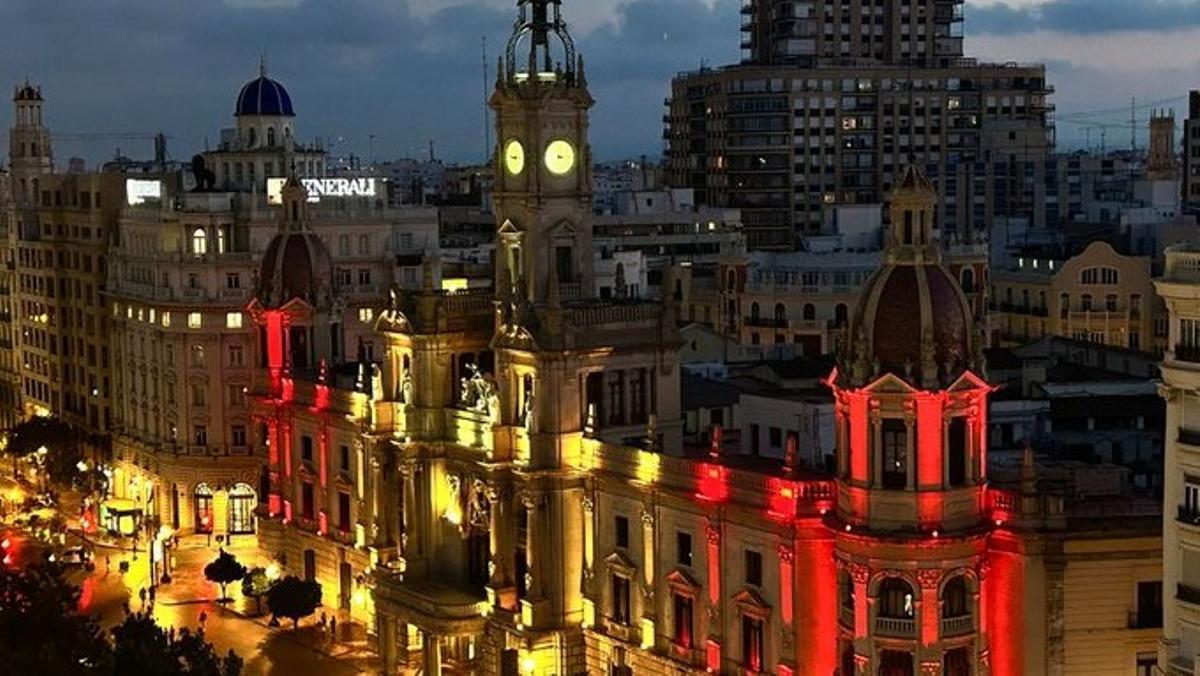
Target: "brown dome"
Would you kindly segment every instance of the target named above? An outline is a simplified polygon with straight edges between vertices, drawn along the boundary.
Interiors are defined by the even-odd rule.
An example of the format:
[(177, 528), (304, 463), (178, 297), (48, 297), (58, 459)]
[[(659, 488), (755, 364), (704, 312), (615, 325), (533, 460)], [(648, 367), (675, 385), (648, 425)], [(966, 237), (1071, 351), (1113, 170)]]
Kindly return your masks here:
[(318, 236), (310, 232), (287, 232), (278, 234), (270, 243), (263, 258), (259, 279), (258, 298), (266, 307), (279, 307), (295, 299), (301, 299), (314, 306), (322, 305), (331, 299), (335, 285), (332, 258), (327, 248)]
[(887, 265), (877, 272), (864, 288), (850, 327), (851, 357), (867, 367), (866, 379), (889, 372), (916, 384), (951, 381), (972, 365), (972, 313), (957, 283), (945, 268), (936, 264), (919, 265)]

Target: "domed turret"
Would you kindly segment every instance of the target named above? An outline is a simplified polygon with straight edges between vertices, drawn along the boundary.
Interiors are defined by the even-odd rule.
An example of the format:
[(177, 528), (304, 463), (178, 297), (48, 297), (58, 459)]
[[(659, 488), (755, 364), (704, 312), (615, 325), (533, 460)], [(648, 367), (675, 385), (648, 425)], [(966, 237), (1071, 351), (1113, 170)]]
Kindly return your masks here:
[(864, 286), (850, 324), (841, 355), (841, 375), (851, 386), (861, 386), (889, 372), (918, 387), (931, 388), (947, 385), (967, 370), (981, 372), (983, 367), (979, 355), (982, 337), (976, 335), (970, 306), (957, 281), (942, 264), (940, 244), (933, 226), (933, 211), (936, 197), (931, 182), (918, 168), (909, 166), (905, 170), (891, 198), (891, 222), (885, 240), (885, 263)]
[(307, 191), (294, 175), (288, 179), (281, 191), (283, 217), (280, 231), (270, 243), (263, 258), (259, 278), (258, 298), (264, 307), (273, 308), (280, 307), (296, 299), (302, 300), (314, 307), (325, 307), (331, 303), (335, 292), (334, 271), (332, 258), (324, 242), (307, 227)]
[(238, 96), (235, 109), (235, 117), (256, 116), (295, 117), (290, 96), (282, 84), (266, 76), (265, 61), (260, 67), (260, 76), (244, 85)]

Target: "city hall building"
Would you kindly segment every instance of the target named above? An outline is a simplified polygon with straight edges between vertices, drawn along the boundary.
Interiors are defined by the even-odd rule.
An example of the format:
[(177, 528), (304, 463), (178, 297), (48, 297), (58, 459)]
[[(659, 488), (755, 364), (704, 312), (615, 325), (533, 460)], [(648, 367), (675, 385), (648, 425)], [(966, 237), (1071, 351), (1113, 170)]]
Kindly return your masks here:
[(350, 358), (337, 310), (344, 292), (328, 250), (312, 230), (304, 185), (293, 176), (282, 189), (278, 231), (261, 263), (255, 297), (246, 307), (264, 351), (250, 389), (267, 465), (260, 546), (370, 622), (386, 674), (951, 674), (955, 675), (1122, 674), (1153, 668), (1161, 609), (1159, 522), (1122, 511), (1122, 502), (1082, 504), (1040, 477), (1033, 452), (1024, 452), (1004, 487), (990, 484), (986, 434), (989, 396), (983, 336), (957, 278), (944, 267), (935, 215), (936, 191), (920, 169), (905, 166), (896, 179), (883, 259), (849, 312), (844, 347), (826, 383), (836, 404), (837, 450), (833, 476), (801, 472), (793, 452), (776, 461), (727, 455), (717, 427), (701, 449), (683, 444), (680, 392), (678, 270), (666, 272), (661, 301), (596, 297), (593, 275), (588, 78), (555, 1), (524, 0), (491, 97), (499, 142), (495, 157), (497, 252), (493, 289), (447, 292), (438, 288), (432, 263), (422, 270), (420, 287), (391, 293), (375, 319), (381, 346), (373, 360)]

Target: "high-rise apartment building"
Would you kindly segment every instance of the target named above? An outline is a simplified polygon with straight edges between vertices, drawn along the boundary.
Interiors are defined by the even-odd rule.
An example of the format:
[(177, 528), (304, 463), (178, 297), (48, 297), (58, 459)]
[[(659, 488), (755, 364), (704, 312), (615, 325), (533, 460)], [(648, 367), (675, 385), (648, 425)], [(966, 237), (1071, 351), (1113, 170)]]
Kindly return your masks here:
[(1200, 91), (1193, 90), (1189, 94), (1189, 101), (1188, 116), (1184, 123), (1182, 173), (1182, 199), (1184, 203), (1194, 207), (1200, 205)]
[(746, 18), (742, 24), (744, 62), (765, 65), (785, 64), (812, 65), (825, 60), (858, 60), (938, 66), (951, 66), (963, 55), (962, 34), (962, 0), (864, 0), (860, 2), (821, 0), (749, 0), (742, 5), (742, 13)]
[(1044, 66), (984, 63), (962, 56), (961, 2), (902, 0), (854, 4), (812, 0), (754, 0), (744, 5), (747, 54), (740, 65), (681, 74), (673, 81), (664, 135), (669, 183), (696, 189), (698, 198), (711, 205), (741, 208), (750, 248), (792, 249), (798, 235), (820, 231), (827, 209), (843, 203), (880, 203), (908, 162), (921, 166), (934, 182), (938, 196), (940, 228), (968, 242), (997, 215), (1025, 216), (1037, 227), (1044, 226), (1047, 161), (1055, 143)]

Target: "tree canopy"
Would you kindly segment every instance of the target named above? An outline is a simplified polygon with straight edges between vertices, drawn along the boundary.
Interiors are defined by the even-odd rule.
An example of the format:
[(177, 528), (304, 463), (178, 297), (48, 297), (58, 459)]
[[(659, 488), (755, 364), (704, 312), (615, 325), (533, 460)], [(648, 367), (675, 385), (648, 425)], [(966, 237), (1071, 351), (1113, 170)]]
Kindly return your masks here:
[(100, 672), (111, 663), (111, 650), (96, 621), (80, 612), (80, 590), (68, 582), (62, 565), (47, 562), (33, 563), (23, 570), (7, 569), (0, 570), (0, 652), (6, 673), (23, 674), (61, 674), (65, 676)]
[(114, 673), (128, 676), (239, 676), (244, 662), (231, 650), (225, 657), (218, 656), (213, 646), (205, 640), (203, 629), (193, 633), (188, 629), (165, 631), (147, 614), (137, 613), (127, 616), (124, 622), (112, 630), (114, 649)]
[(268, 590), (267, 595), (268, 607), (275, 616), (287, 618), (292, 620), (294, 629), (298, 628), (299, 620), (314, 613), (321, 602), (322, 592), (320, 584), (314, 581), (306, 581), (293, 576), (289, 576), (282, 579)]
[(226, 588), (228, 584), (243, 579), (247, 573), (246, 567), (238, 561), (233, 555), (228, 553), (222, 547), (217, 558), (205, 566), (204, 574), (207, 579), (220, 585), (222, 598), (226, 599)]
[(274, 582), (267, 574), (265, 568), (261, 567), (255, 567), (247, 572), (247, 574), (242, 579), (242, 592), (245, 597), (256, 599), (257, 612), (261, 614), (261, 599), (269, 590)]

